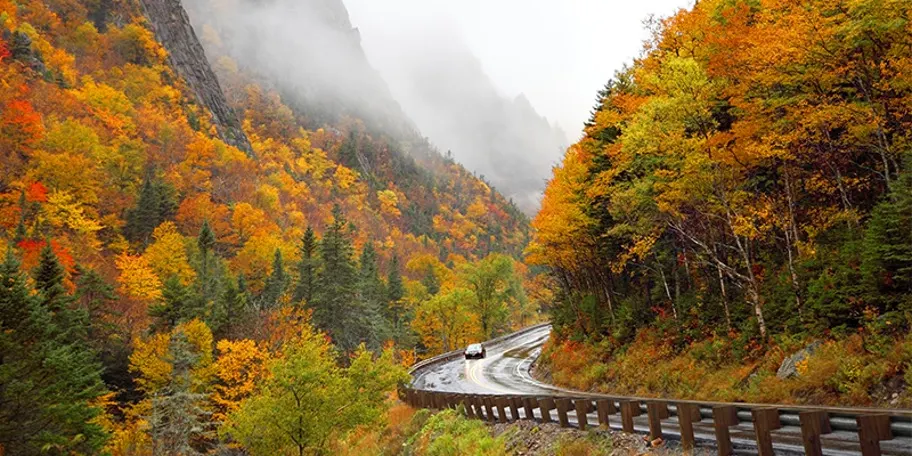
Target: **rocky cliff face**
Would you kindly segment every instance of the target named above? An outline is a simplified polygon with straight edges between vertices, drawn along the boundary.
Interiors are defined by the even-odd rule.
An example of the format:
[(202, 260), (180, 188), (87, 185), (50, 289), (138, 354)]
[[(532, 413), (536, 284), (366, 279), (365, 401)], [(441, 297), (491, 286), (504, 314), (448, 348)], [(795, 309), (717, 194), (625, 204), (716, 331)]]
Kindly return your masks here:
[(220, 135), (224, 141), (250, 154), (252, 149), (248, 140), (242, 129), (238, 118), (226, 101), (217, 77), (209, 65), (203, 48), (182, 5), (180, 0), (141, 0), (143, 9), (157, 37), (169, 52), (172, 66), (187, 83), (201, 104), (210, 111)]
[(282, 95), (283, 101), (295, 110), (309, 128), (336, 125), (346, 118), (362, 119), (371, 130), (384, 132), (397, 137), (407, 137), (416, 129), (394, 100), (384, 80), (368, 61), (361, 46), (360, 33), (352, 25), (346, 8), (341, 0), (183, 0), (195, 28), (200, 34), (211, 63), (220, 71), (222, 57), (229, 57), (243, 74), (254, 76), (260, 85), (275, 89)]

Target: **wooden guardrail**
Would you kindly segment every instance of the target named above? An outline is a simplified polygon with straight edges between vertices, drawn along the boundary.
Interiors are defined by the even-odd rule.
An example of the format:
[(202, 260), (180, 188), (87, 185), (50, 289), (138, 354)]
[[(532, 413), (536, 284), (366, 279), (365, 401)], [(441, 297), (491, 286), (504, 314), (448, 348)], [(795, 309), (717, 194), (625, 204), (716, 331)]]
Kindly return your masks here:
[[(399, 391), (400, 398), (413, 407), (434, 409), (459, 408), (467, 417), (502, 423), (514, 420), (536, 420), (547, 423), (556, 421), (563, 427), (570, 427), (570, 412), (576, 415), (576, 426), (583, 430), (591, 425), (610, 426), (610, 421), (620, 419), (620, 427), (627, 432), (634, 432), (634, 418), (646, 413), (650, 439), (663, 438), (663, 421), (676, 417), (681, 445), (686, 450), (696, 446), (695, 425), (711, 424), (719, 456), (729, 456), (733, 452), (731, 428), (742, 423), (751, 423), (756, 442), (756, 450), (760, 456), (774, 456), (773, 445), (777, 432), (791, 428), (800, 439), (806, 455), (823, 456), (822, 437), (835, 431), (857, 433), (857, 450), (864, 456), (882, 455), (881, 442), (892, 440), (896, 436), (912, 437), (912, 410), (803, 406), (651, 399), (638, 397), (624, 397), (556, 390), (555, 395), (513, 395), (465, 394), (418, 389), (402, 385)], [(432, 365), (463, 357), (463, 351), (456, 350), (417, 363), (409, 370), (413, 374)], [(486, 342), (486, 346), (490, 347), (549, 325), (544, 323)], [(589, 422), (591, 412), (596, 414), (594, 422)], [(841, 451), (847, 450), (843, 441)], [(912, 440), (909, 450), (912, 455)]]
[[(622, 430), (634, 433), (634, 417), (647, 413), (650, 440), (663, 438), (662, 422), (676, 416), (682, 447), (686, 450), (695, 448), (694, 424), (710, 419), (715, 432), (715, 442), (719, 456), (730, 456), (733, 451), (730, 428), (742, 422), (752, 422), (759, 456), (773, 456), (773, 431), (794, 425), (793, 415), (796, 411), (805, 453), (810, 456), (823, 456), (821, 436), (834, 432), (833, 418), (846, 418), (850, 409), (840, 408), (835, 409), (761, 405), (747, 406), (743, 404), (687, 401), (648, 400), (622, 397), (576, 397), (557, 395), (504, 395), (464, 394), (403, 388), (399, 391), (401, 399), (412, 407), (434, 409), (459, 408), (467, 417), (502, 423), (518, 420), (536, 420), (546, 423), (556, 421), (563, 427), (571, 427), (568, 413), (574, 412), (578, 429), (590, 427), (588, 414), (596, 412), (598, 426), (610, 427), (611, 420), (620, 419)], [(854, 427), (858, 435), (860, 453), (864, 456), (881, 456), (881, 442), (893, 439), (896, 433), (908, 435), (912, 432), (912, 411), (891, 410), (879, 412), (874, 409), (863, 409), (867, 411), (853, 414), (855, 426), (849, 426), (843, 421), (839, 423), (843, 429)]]

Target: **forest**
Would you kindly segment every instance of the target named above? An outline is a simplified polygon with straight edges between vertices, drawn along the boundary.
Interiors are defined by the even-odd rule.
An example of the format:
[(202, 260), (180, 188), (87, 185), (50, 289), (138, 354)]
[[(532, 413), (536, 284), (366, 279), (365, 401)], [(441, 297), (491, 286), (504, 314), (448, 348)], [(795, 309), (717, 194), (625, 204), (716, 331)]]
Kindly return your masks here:
[(291, 103), (255, 72), (219, 54), (224, 89), (242, 122), (250, 147), (236, 147), (223, 140), (209, 113), (178, 75), (136, 0), (0, 0), (0, 407), (0, 454), (197, 454), (243, 450), (250, 454), (322, 454), (345, 447), (348, 433), (369, 434), (388, 423), (397, 385), (408, 380), (405, 368), (418, 360), (539, 321), (539, 305), (550, 300), (549, 278), (519, 261), (528, 239), (529, 220), (497, 190), (424, 142), (409, 150), (362, 119), (346, 116), (329, 123), (299, 104)]
[[(552, 314), (556, 336), (546, 351), (554, 381), (579, 388), (657, 396), (731, 400), (906, 406), (912, 404), (907, 385), (912, 383), (912, 195), (912, 3), (888, 0), (817, 0), (801, 3), (779, 0), (707, 0), (666, 19), (652, 21), (644, 54), (604, 85), (582, 139), (570, 148), (548, 185), (527, 257), (528, 263), (549, 266), (560, 286)], [(799, 368), (799, 378), (785, 381), (775, 374), (783, 358), (806, 346), (822, 347)]]

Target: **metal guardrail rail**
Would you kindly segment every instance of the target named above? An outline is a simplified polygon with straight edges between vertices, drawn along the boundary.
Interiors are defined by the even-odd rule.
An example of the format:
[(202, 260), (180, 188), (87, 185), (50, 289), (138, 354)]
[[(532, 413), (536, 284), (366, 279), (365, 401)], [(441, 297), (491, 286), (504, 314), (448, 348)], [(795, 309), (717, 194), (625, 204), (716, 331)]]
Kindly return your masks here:
[[(663, 437), (663, 421), (674, 418), (681, 444), (685, 450), (694, 448), (696, 444), (694, 425), (704, 425), (704, 419), (710, 419), (714, 433), (713, 443), (720, 456), (729, 456), (734, 452), (730, 429), (742, 423), (750, 423), (756, 442), (755, 452), (762, 456), (774, 456), (773, 438), (777, 431), (792, 428), (800, 438), (805, 455), (822, 456), (824, 448), (821, 437), (836, 431), (857, 433), (857, 446), (854, 450), (843, 447), (841, 451), (860, 452), (864, 456), (881, 456), (881, 443), (901, 436), (912, 437), (912, 410), (834, 407), (815, 407), (769, 404), (733, 403), (680, 400), (667, 400), (637, 397), (617, 396), (566, 391), (550, 395), (459, 394), (403, 387), (399, 396), (411, 406), (421, 408), (459, 408), (467, 417), (499, 422), (523, 419), (552, 422), (552, 410), (557, 412), (557, 422), (566, 427), (574, 426), (585, 430), (589, 425), (589, 414), (595, 411), (597, 418), (592, 424), (609, 427), (613, 416), (620, 414), (621, 428), (627, 432), (635, 432), (634, 419), (645, 412), (648, 420), (648, 436), (651, 440)], [(463, 356), (458, 349), (418, 363), (410, 369), (411, 373)], [(486, 342), (488, 346), (501, 343), (549, 325), (544, 323)], [(571, 425), (571, 414), (576, 417)], [(907, 454), (912, 454), (911, 444)]]

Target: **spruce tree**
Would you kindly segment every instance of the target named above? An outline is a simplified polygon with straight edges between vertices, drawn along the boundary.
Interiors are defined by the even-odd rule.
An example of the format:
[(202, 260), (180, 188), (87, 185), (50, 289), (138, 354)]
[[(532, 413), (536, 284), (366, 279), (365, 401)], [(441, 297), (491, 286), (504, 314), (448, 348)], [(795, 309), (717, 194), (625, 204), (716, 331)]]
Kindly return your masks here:
[(197, 239), (197, 244), (201, 257), (197, 280), (201, 297), (208, 303), (212, 298), (215, 292), (216, 284), (212, 276), (212, 264), (215, 260), (211, 257), (214, 256), (213, 250), (216, 240), (215, 236), (209, 225), (208, 221), (204, 221)]
[(405, 294), (401, 272), (401, 268), (398, 256), (393, 254), (388, 273), (386, 286), (387, 292), (386, 316), (392, 327), (393, 337), (397, 344), (402, 344), (408, 333), (408, 318), (405, 307), (403, 305), (403, 298)]
[(59, 336), (64, 338), (68, 341), (86, 342), (88, 335), (88, 314), (82, 309), (74, 308), (75, 298), (68, 294), (63, 282), (65, 277), (65, 271), (52, 249), (48, 239), (40, 253), (39, 264), (34, 271), (35, 286), (40, 304), (48, 311)]
[(317, 276), (314, 302), (311, 306), (314, 312), (314, 321), (317, 327), (327, 332), (332, 338), (338, 348), (345, 352), (354, 350), (362, 340), (360, 336), (365, 333), (362, 323), (358, 317), (363, 311), (363, 304), (356, 299), (357, 285), (357, 273), (353, 258), (354, 250), (348, 229), (348, 224), (337, 204), (333, 211), (334, 221), (327, 229), (320, 245), (320, 249), (322, 264)]
[(205, 303), (193, 288), (183, 284), (177, 276), (172, 276), (165, 280), (162, 292), (162, 296), (159, 302), (149, 307), (149, 313), (154, 319), (153, 325), (156, 330), (163, 331), (169, 330), (182, 322), (196, 318), (205, 319)]
[[(906, 171), (899, 174), (893, 183), (887, 198), (875, 207), (867, 225), (864, 242), (862, 271), (868, 284), (868, 301), (877, 304), (883, 312), (912, 311), (912, 227), (912, 172)], [(912, 155), (905, 161), (912, 165)]]
[(371, 349), (379, 349), (384, 341), (390, 337), (390, 331), (386, 316), (385, 288), (380, 276), (377, 261), (377, 254), (372, 244), (368, 243), (363, 247), (360, 263), (358, 286), (360, 299), (364, 307), (362, 317), (365, 321), (364, 327), (369, 331), (365, 336)]
[(168, 353), (173, 368), (166, 386), (154, 394), (151, 401), (152, 408), (149, 421), (153, 447), (153, 454), (174, 455), (201, 455), (206, 453), (196, 446), (205, 441), (212, 435), (210, 415), (203, 407), (207, 395), (194, 391), (191, 371), (198, 357), (193, 351), (186, 335), (180, 330), (171, 336)]
[(173, 188), (164, 183), (155, 181), (151, 175), (147, 175), (140, 190), (136, 207), (128, 212), (124, 229), (125, 235), (129, 240), (146, 245), (154, 229), (162, 222), (172, 215), (176, 209), (177, 205)]
[(248, 304), (249, 300), (246, 290), (246, 283), (243, 274), (239, 274), (237, 281), (227, 281), (219, 299), (215, 304), (210, 326), (213, 328), (213, 332), (217, 339), (226, 338), (235, 338), (239, 328), (245, 319), (249, 309)]
[(57, 318), (45, 306), (50, 290), (56, 290), (56, 274), (49, 255), (44, 258), (48, 262), (38, 269), (41, 273), (43, 291), (31, 290), (16, 258), (8, 251), (5, 261), (0, 266), (0, 445), (7, 454), (26, 455), (46, 454), (51, 449), (58, 454), (96, 454), (101, 450), (107, 437), (103, 428), (94, 421), (103, 412), (100, 408), (88, 405), (105, 392), (100, 376), (101, 368), (94, 353), (81, 343), (64, 336), (55, 322)]
[(278, 306), (282, 297), (285, 293), (288, 287), (289, 279), (287, 274), (284, 269), (284, 263), (280, 249), (276, 249), (274, 256), (272, 273), (267, 279), (262, 293), (260, 298), (261, 308), (274, 308)]
[(317, 241), (314, 233), (311, 227), (308, 227), (303, 237), (300, 249), (301, 259), (297, 266), (298, 277), (293, 296), (293, 300), (296, 305), (310, 303), (313, 299), (316, 276), (317, 261), (316, 257)]

